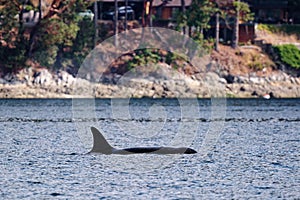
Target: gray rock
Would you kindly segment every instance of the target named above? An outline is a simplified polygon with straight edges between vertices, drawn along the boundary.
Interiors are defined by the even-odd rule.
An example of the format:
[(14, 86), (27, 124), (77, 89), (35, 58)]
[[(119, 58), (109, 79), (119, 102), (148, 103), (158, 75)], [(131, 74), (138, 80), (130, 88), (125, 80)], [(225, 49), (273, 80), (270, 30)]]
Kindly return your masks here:
[(300, 76), (299, 78), (295, 78), (295, 83), (298, 85), (300, 85)]
[(222, 84), (226, 84), (229, 83), (225, 80), (227, 79), (221, 78), (220, 77), (219, 82)]
[(269, 80), (272, 82), (280, 82), (284, 81), (289, 80), (289, 76), (285, 73), (278, 73), (271, 75), (269, 78)]
[(17, 80), (16, 76), (10, 73), (8, 74), (6, 74), (3, 79), (8, 83), (12, 83), (16, 80)]
[(226, 81), (228, 84), (231, 84), (235, 82), (236, 81), (236, 77), (232, 75), (227, 73), (228, 74), (225, 74), (222, 76)]
[(235, 79), (235, 81), (233, 82), (243, 84), (248, 84), (250, 82), (248, 77), (242, 76), (236, 76)]
[(250, 83), (260, 85), (260, 84), (264, 84), (265, 82), (264, 78), (258, 77), (250, 77), (249, 79)]
[(208, 72), (205, 77), (205, 81), (207, 81), (209, 83), (214, 83), (219, 82), (220, 78), (218, 74), (212, 72)]
[(0, 79), (0, 84), (7, 84), (7, 81), (5, 79), (1, 78)]
[(29, 68), (25, 68), (19, 71), (18, 74), (16, 74), (17, 79), (22, 82), (26, 83), (28, 85), (32, 85), (32, 84), (34, 77), (33, 78), (34, 73), (33, 69), (31, 67)]
[(60, 81), (59, 80), (60, 84), (71, 86), (75, 81), (75, 79), (72, 75), (65, 71), (59, 71), (57, 74), (57, 76)]
[(163, 86), (159, 84), (153, 84), (153, 90), (157, 91), (156, 92), (156, 94), (162, 94), (164, 90)]
[(33, 81), (34, 85), (49, 86), (55, 83), (54, 82), (53, 75), (46, 69), (41, 70), (40, 72), (36, 72), (34, 75), (34, 79)]

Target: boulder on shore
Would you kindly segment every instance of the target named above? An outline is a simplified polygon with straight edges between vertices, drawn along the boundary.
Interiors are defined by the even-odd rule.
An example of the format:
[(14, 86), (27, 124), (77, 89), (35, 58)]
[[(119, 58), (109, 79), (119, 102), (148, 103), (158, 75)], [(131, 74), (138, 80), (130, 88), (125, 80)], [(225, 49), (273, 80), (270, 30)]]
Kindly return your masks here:
[(37, 69), (27, 68), (22, 70), (17, 74), (8, 74), (0, 79), (0, 98), (68, 98), (77, 97), (118, 98), (122, 97), (132, 98), (130, 97), (139, 98), (143, 97), (158, 98), (178, 98), (176, 97), (189, 98), (230, 97), (253, 98), (262, 97), (267, 94), (276, 98), (293, 98), (300, 97), (300, 77), (293, 77), (281, 71), (275, 72), (268, 76), (258, 76), (252, 75), (248, 77), (223, 73), (208, 72), (200, 74), (200, 73), (190, 76), (177, 72), (170, 68), (166, 68), (159, 73), (151, 73), (141, 76), (136, 76), (133, 74), (127, 74), (123, 76), (114, 76), (113, 82), (105, 82), (97, 83), (74, 77), (67, 72), (63, 71), (51, 72), (46, 69)]

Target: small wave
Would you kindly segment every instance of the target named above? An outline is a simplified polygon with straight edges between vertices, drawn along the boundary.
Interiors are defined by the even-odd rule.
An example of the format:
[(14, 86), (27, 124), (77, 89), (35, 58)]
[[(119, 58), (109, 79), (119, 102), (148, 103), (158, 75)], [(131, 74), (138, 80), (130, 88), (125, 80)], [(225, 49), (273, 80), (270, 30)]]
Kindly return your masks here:
[(49, 194), (52, 196), (60, 196), (65, 194), (54, 192)]
[(295, 140), (292, 139), (290, 140), (286, 140), (283, 142), (300, 142), (300, 139), (293, 139)]
[(33, 185), (38, 184), (42, 184), (42, 182), (38, 181), (27, 181), (28, 184)]
[(74, 121), (70, 118), (66, 118), (50, 119), (38, 119), (24, 118), (20, 118), (16, 117), (14, 118), (0, 118), (0, 122), (62, 122), (67, 123), (72, 122)]
[(207, 118), (169, 118), (165, 119), (161, 118), (156, 119), (146, 118), (135, 118), (131, 119), (131, 118), (126, 119), (114, 118), (82, 118), (78, 119), (67, 118), (47, 119), (43, 118), (41, 119), (21, 118), (15, 117), (17, 118), (0, 118), (0, 122), (33, 122), (37, 123), (42, 122), (53, 122), (55, 123), (60, 122), (64, 123), (81, 122), (97, 122), (101, 121), (114, 122), (218, 122), (222, 121), (227, 122), (300, 122), (300, 118), (213, 118), (215, 119)]
[(135, 119), (116, 119), (112, 118), (106, 119), (101, 118), (103, 119), (99, 119), (96, 121), (110, 121), (115, 122), (113, 121), (122, 122), (218, 122), (222, 121), (227, 122), (271, 122), (269, 121), (276, 122), (299, 122), (300, 120), (300, 118), (212, 118), (179, 118), (165, 119), (161, 118), (157, 119), (151, 119), (147, 118), (145, 119), (141, 118)]
[(265, 190), (274, 189), (274, 187), (268, 186), (254, 186), (254, 188), (261, 190)]

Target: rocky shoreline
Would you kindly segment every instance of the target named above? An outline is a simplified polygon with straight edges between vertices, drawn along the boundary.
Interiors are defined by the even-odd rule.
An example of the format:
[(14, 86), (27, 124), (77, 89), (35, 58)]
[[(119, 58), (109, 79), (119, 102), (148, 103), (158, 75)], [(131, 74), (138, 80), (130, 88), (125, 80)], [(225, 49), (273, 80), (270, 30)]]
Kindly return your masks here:
[(8, 74), (0, 79), (0, 98), (64, 98), (85, 97), (108, 98), (140, 98), (144, 97), (155, 98), (204, 98), (217, 97), (240, 98), (258, 98), (268, 96), (272, 98), (300, 98), (300, 77), (293, 77), (282, 71), (278, 70), (271, 73), (266, 76), (258, 75), (254, 73), (246, 76), (229, 74), (225, 72), (221, 72), (217, 73), (208, 71), (204, 73), (200, 73), (189, 76), (178, 72), (174, 73), (174, 70), (165, 68), (163, 72), (159, 72), (154, 76), (128, 76), (112, 75), (104, 77), (102, 82), (93, 82), (74, 77), (65, 71), (60, 71), (52, 73), (45, 69), (40, 69), (26, 68), (14, 75)]

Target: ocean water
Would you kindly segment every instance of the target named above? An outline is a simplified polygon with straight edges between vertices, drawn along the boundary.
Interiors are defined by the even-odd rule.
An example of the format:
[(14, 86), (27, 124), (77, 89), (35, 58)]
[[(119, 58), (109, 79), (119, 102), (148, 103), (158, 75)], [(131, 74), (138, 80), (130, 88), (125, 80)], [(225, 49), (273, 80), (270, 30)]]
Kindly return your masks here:
[[(105, 99), (89, 100), (43, 99), (31, 99), (23, 100), (1, 99), (0, 104), (0, 199), (300, 199), (300, 99), (232, 99), (218, 100), (204, 99), (200, 100), (156, 99), (119, 99), (115, 100)], [(198, 151), (196, 155), (154, 155), (150, 154), (118, 155), (88, 154), (93, 142), (89, 129), (91, 125), (97, 127), (112, 145), (118, 148), (141, 146), (188, 146)]]

